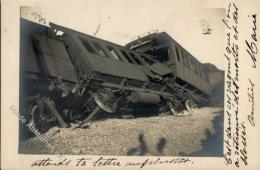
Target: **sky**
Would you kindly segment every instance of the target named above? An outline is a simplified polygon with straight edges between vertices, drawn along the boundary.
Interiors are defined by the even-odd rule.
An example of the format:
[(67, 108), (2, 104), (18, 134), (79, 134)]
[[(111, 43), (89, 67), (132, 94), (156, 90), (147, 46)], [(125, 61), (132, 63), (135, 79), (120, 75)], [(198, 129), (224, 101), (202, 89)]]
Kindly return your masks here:
[[(156, 3), (122, 3), (116, 2), (114, 3), (86, 4), (78, 6), (43, 6), (31, 6), (21, 7), (21, 17), (26, 19), (46, 25), (50, 22), (70, 28), (81, 32), (101, 38), (120, 45), (124, 45), (133, 40), (139, 35), (157, 30), (161, 32), (165, 31), (202, 63), (211, 63), (223, 70), (224, 68), (224, 25), (221, 20), (224, 18), (225, 10), (220, 8), (210, 8), (178, 7), (171, 3), (160, 3), (160, 6)], [(206, 35), (207, 29), (210, 29), (210, 33)]]

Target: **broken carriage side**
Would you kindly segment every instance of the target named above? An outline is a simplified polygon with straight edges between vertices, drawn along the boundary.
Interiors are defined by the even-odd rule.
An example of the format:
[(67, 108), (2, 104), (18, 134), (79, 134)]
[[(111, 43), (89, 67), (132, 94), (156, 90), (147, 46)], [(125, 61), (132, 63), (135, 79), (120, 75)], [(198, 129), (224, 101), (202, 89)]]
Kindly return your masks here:
[[(158, 33), (154, 31), (155, 32), (145, 34), (130, 42), (124, 46), (128, 48), (128, 49), (136, 51), (140, 53), (148, 54), (151, 59), (155, 60), (166, 66), (172, 70), (174, 74), (170, 74), (172, 83), (171, 81), (168, 85), (180, 92), (185, 88), (185, 93), (178, 93), (182, 95), (187, 95), (186, 98), (193, 99), (192, 103), (208, 103), (213, 106), (224, 106), (224, 71), (220, 70), (212, 64), (208, 63), (203, 64), (200, 62), (186, 50), (175, 40), (165, 32)], [(186, 105), (186, 107), (189, 111), (189, 105)]]
[(175, 111), (194, 106), (193, 101), (200, 105), (207, 104), (207, 99), (210, 95), (210, 89), (206, 90), (200, 95), (195, 94), (195, 92), (175, 82), (176, 77), (174, 69), (158, 61), (148, 54), (137, 52), (121, 46), (60, 26), (50, 23), (51, 28), (22, 19), (21, 20), (20, 83), (20, 112), (25, 114), (26, 118), (36, 127), (41, 131), (45, 131), (48, 125), (58, 121), (60, 127), (67, 127), (66, 121), (81, 121), (80, 126), (85, 124), (98, 112), (107, 112), (111, 113), (118, 112), (124, 113), (133, 112), (161, 112), (169, 110), (175, 115)]

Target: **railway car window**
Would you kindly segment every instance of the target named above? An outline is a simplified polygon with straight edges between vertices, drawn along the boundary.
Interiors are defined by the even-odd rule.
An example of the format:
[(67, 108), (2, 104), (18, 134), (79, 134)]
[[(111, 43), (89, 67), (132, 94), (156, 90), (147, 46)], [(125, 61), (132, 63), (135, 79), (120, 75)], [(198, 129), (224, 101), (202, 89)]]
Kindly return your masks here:
[(139, 60), (133, 53), (129, 53), (138, 65), (142, 65), (142, 64)]
[(174, 52), (177, 57), (178, 62), (182, 62), (181, 61), (180, 57), (177, 51), (177, 48), (173, 48), (174, 50)]
[(188, 54), (185, 55), (186, 57), (187, 64), (192, 71), (193, 69), (193, 65), (192, 67), (191, 59), (186, 55)]
[(201, 67), (202, 71), (202, 76), (205, 80), (206, 79), (205, 70), (204, 71), (203, 67)]
[(128, 61), (130, 63), (134, 63), (131, 59), (130, 57), (125, 51), (121, 50), (121, 52)]
[(190, 65), (191, 71), (192, 69), (195, 73), (196, 71), (196, 66), (193, 59), (190, 58), (189, 61), (190, 61)]
[(188, 62), (185, 56), (184, 60), (184, 64), (187, 68), (191, 68), (190, 67)]
[(107, 47), (109, 51), (114, 58), (115, 59), (119, 61), (121, 60), (117, 53), (116, 52), (113, 48), (108, 46), (109, 47)]
[(164, 62), (169, 60), (169, 48), (165, 47), (161, 47), (163, 48), (156, 49), (149, 51), (149, 55), (150, 54), (154, 56), (159, 56), (157, 57), (160, 62)]
[(200, 76), (203, 77), (203, 72), (202, 67), (199, 63), (199, 68)]
[(176, 47), (177, 53), (178, 58), (179, 57), (181, 63), (184, 64), (185, 64), (182, 54), (182, 53), (179, 47)]
[(201, 68), (200, 69), (200, 64), (197, 64), (198, 73), (200, 77), (202, 77)]
[(95, 53), (95, 51), (91, 46), (87, 40), (81, 38), (81, 41), (87, 50), (88, 51), (92, 53)]
[(198, 70), (197, 64), (195, 62), (194, 65), (194, 72), (198, 75), (199, 75)]
[(198, 75), (200, 75), (200, 71), (199, 64), (194, 65), (196, 66), (196, 71)]
[(192, 62), (193, 62), (191, 58), (186, 54), (187, 58), (187, 63), (189, 68), (195, 72), (195, 70), (194, 66)]
[(192, 65), (191, 60), (187, 53), (185, 51), (184, 54), (185, 58), (186, 66), (192, 70), (194, 70)]
[(182, 56), (181, 54), (183, 63), (186, 67), (189, 67), (187, 59), (187, 55), (186, 57), (185, 53), (182, 53)]
[(100, 45), (99, 43), (95, 42), (93, 42), (94, 45), (97, 50), (98, 54), (100, 54), (100, 55), (108, 57), (109, 56), (106, 56), (104, 51)]

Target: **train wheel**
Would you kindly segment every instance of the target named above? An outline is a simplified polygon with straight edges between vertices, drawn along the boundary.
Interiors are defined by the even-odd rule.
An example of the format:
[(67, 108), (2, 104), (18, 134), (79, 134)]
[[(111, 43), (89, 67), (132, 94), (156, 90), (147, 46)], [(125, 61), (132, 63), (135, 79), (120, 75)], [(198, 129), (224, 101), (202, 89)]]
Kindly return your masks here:
[(44, 97), (43, 98), (37, 99), (35, 103), (32, 107), (30, 114), (30, 124), (36, 129), (40, 132), (45, 132), (51, 127), (53, 123), (58, 122), (60, 127), (64, 128), (68, 126), (67, 125), (57, 111), (55, 107), (55, 103), (51, 99)]
[(109, 113), (111, 113), (115, 112), (117, 108), (117, 104), (116, 99), (112, 95), (105, 93), (95, 93), (92, 95), (95, 101), (100, 108), (105, 111)]
[(195, 111), (193, 110), (198, 106), (191, 100), (186, 100), (185, 102), (185, 106), (187, 110), (187, 111), (191, 112)]
[(48, 122), (51, 117), (52, 116), (48, 114), (45, 110), (43, 104), (39, 99), (37, 102), (37, 104), (35, 104), (32, 108), (30, 115), (31, 116), (30, 123), (34, 128), (41, 132), (46, 132), (50, 127), (49, 128), (49, 123)]

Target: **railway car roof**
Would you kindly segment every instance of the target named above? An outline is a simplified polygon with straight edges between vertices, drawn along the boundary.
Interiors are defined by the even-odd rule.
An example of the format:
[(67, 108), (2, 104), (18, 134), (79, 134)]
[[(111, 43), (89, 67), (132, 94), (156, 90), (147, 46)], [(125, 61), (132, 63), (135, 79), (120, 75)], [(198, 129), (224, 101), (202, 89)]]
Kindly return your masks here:
[(159, 33), (155, 33), (149, 34), (145, 36), (139, 38), (125, 45), (127, 48), (132, 49), (136, 48), (141, 45), (143, 45), (141, 44), (149, 41), (147, 40), (156, 39), (164, 39), (165, 44), (170, 43), (168, 42), (173, 42), (173, 43), (178, 45), (184, 52), (188, 54), (188, 56), (201, 64), (204, 64), (202, 63), (195, 57), (182, 46), (174, 39), (167, 33), (165, 32), (157, 32)]

